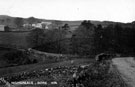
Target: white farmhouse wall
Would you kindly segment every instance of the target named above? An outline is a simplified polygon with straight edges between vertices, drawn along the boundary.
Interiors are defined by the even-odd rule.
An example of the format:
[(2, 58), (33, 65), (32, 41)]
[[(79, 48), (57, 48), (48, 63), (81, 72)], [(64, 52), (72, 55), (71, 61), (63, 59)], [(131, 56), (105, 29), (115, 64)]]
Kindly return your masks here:
[(0, 31), (5, 31), (5, 25), (0, 25)]

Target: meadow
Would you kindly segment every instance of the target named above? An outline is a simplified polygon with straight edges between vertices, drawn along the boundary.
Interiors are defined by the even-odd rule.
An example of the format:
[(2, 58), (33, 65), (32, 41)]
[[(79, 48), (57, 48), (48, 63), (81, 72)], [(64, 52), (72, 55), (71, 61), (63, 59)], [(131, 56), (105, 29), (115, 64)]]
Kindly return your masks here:
[(26, 38), (29, 33), (30, 32), (24, 32), (20, 31), (22, 32), (16, 31), (12, 31), (14, 32), (0, 32), (0, 44), (1, 46), (5, 45), (5, 46), (9, 45), (10, 46), (14, 46), (26, 48), (28, 47), (28, 42), (27, 44)]

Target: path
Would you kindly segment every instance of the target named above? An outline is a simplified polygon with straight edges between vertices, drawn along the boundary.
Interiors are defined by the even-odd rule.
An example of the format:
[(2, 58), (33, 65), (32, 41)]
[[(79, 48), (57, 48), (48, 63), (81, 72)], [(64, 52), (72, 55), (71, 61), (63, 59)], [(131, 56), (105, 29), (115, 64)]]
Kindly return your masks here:
[(125, 57), (121, 58), (114, 58), (112, 61), (114, 66), (116, 66), (116, 67), (120, 73), (122, 78), (123, 78), (126, 83), (131, 87), (135, 87), (135, 59), (132, 57)]

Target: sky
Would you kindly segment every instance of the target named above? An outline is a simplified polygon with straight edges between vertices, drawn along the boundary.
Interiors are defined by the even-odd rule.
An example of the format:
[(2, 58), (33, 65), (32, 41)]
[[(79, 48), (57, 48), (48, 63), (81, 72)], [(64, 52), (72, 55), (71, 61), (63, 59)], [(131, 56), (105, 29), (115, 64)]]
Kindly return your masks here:
[(32, 16), (38, 18), (50, 19), (61, 20), (93, 20), (106, 21), (125, 22), (130, 22), (135, 21), (135, 0), (0, 0), (0, 15), (7, 15), (17, 17), (22, 17), (27, 18)]

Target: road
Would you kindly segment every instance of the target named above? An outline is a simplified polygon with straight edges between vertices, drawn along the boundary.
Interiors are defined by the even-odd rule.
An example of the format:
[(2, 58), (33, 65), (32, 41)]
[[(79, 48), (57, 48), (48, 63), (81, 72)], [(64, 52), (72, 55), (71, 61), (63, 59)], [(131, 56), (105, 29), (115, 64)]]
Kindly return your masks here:
[(132, 57), (124, 57), (120, 58), (114, 58), (112, 61), (113, 65), (116, 66), (116, 67), (121, 75), (121, 76), (124, 80), (129, 86), (130, 87), (135, 87), (135, 59)]

